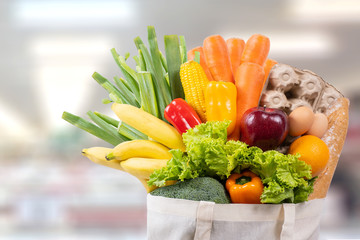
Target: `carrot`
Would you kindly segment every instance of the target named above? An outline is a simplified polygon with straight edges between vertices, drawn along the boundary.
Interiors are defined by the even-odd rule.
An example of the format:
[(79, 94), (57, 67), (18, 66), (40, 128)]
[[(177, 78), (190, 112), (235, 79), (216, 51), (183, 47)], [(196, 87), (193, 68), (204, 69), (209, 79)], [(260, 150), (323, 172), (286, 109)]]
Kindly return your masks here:
[(230, 38), (226, 40), (226, 42), (227, 46), (231, 64), (232, 68), (233, 75), (235, 75), (235, 72), (237, 68), (240, 64), (245, 42), (243, 39), (239, 38)]
[(195, 52), (199, 52), (200, 54), (200, 64), (202, 67), (209, 81), (213, 81), (213, 80), (212, 76), (208, 68), (205, 58), (203, 50), (204, 49), (200, 46), (199, 46), (192, 49), (187, 52), (188, 58), (188, 60), (193, 60), (195, 56)]
[(242, 117), (246, 110), (253, 107), (257, 107), (259, 102), (260, 97), (262, 90), (262, 86), (265, 73), (263, 67), (256, 63), (244, 62), (237, 69), (235, 75), (235, 84), (237, 88), (237, 116), (235, 129), (228, 139), (239, 140), (240, 138), (240, 121)]
[(256, 63), (262, 66), (263, 66), (267, 58), (270, 48), (270, 42), (269, 38), (263, 35), (258, 34), (254, 34), (247, 40), (244, 48), (241, 60), (241, 62), (251, 62)]
[(268, 58), (265, 62), (264, 67), (265, 75), (264, 77), (263, 88), (267, 80), (271, 70), (273, 66), (277, 64), (277, 61), (273, 60)]
[(212, 76), (215, 81), (219, 81), (234, 82), (234, 80), (231, 68), (230, 58), (228, 52), (226, 43), (224, 39), (219, 35), (213, 35), (204, 39), (203, 45), (203, 49), (207, 65), (210, 71)]

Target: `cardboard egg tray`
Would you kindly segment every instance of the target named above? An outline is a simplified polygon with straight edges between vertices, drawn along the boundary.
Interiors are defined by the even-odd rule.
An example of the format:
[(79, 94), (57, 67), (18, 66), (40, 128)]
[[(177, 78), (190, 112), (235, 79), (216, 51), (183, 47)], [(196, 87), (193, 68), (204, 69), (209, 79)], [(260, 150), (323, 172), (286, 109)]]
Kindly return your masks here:
[[(261, 96), (259, 105), (271, 108), (277, 108), (282, 110), (289, 114), (298, 107), (303, 106), (307, 106), (311, 108), (314, 113), (320, 112), (328, 115), (330, 110), (329, 107), (335, 100), (343, 96), (335, 87), (325, 81), (319, 76), (311, 71), (307, 70), (301, 70), (286, 64), (282, 64), (278, 63), (271, 70), (263, 91)], [(288, 136), (283, 143), (277, 150), (283, 153), (287, 152), (290, 144), (298, 137)]]
[(319, 112), (326, 114), (328, 107), (338, 98), (343, 96), (337, 89), (325, 81), (319, 76), (308, 70), (301, 70), (286, 64), (276, 64), (272, 69), (270, 73), (260, 101), (260, 106), (264, 106), (272, 108), (278, 108), (283, 110), (288, 114), (296, 108), (302, 106), (307, 106), (313, 109), (314, 113)]

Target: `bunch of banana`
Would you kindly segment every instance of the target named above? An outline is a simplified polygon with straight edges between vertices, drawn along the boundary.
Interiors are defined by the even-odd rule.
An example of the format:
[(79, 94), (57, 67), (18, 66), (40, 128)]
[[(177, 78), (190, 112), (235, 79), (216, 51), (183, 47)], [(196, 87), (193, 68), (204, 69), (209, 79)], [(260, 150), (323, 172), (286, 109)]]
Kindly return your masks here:
[[(167, 161), (171, 158), (171, 154), (164, 151), (163, 146), (156, 149), (161, 149), (161, 152), (156, 152), (155, 148), (150, 151), (148, 147), (156, 143), (150, 140), (142, 140), (143, 142), (138, 142), (138, 140), (132, 140), (134, 141), (124, 142), (120, 144), (114, 148), (98, 147), (87, 148), (82, 150), (82, 154), (89, 159), (95, 163), (108, 167), (127, 172), (132, 175), (139, 179), (145, 188), (148, 193), (156, 188), (147, 186), (147, 182), (150, 176), (155, 169), (159, 169), (166, 166)], [(107, 158), (108, 155), (114, 156), (114, 158), (109, 160)], [(145, 147), (144, 151), (141, 151), (141, 146), (144, 145)], [(135, 146), (139, 147), (137, 152)], [(119, 151), (121, 148), (121, 152)]]
[[(97, 164), (124, 171), (138, 178), (145, 188), (148, 193), (157, 187), (148, 187), (147, 182), (154, 170), (159, 169), (166, 166), (167, 162), (172, 156), (169, 150), (175, 148), (180, 149), (184, 151), (185, 149), (181, 136), (175, 128), (163, 121), (139, 108), (130, 105), (114, 103), (111, 108), (119, 118), (126, 123), (141, 132), (147, 135), (151, 140), (134, 140), (123, 142), (113, 148), (95, 147), (83, 149), (82, 154)], [(174, 181), (168, 181), (167, 186), (176, 182)]]

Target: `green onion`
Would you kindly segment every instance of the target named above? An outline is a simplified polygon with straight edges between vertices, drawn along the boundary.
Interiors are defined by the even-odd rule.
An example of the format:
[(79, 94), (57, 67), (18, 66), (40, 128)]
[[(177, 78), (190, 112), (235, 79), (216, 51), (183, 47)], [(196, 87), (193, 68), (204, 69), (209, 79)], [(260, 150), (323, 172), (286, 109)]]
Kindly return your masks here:
[(140, 139), (148, 139), (148, 136), (144, 134), (136, 129), (125, 123), (126, 122), (119, 121), (111, 117), (104, 114), (98, 112), (94, 112), (95, 115), (99, 117), (106, 122), (110, 124), (114, 127), (116, 127), (117, 131), (122, 135), (126, 137), (131, 140)]
[(155, 86), (153, 82), (152, 75), (148, 72), (140, 72), (139, 75), (141, 76), (139, 80), (140, 80), (139, 84), (140, 84), (141, 107), (143, 110), (159, 118), (160, 116), (157, 101), (156, 95)]
[(120, 122), (117, 120), (111, 117), (101, 113), (94, 111), (95, 116), (96, 115), (108, 123), (114, 126), (114, 127), (118, 127), (118, 126)]
[(132, 69), (132, 68), (128, 66), (124, 57), (120, 56), (119, 55), (114, 48), (110, 50), (112, 51), (111, 52), (115, 61), (119, 67), (125, 78), (127, 82), (129, 87), (134, 95), (137, 101), (139, 102), (140, 98), (138, 82), (138, 77), (136, 71)]
[(112, 84), (105, 78), (98, 73), (96, 71), (92, 76), (103, 88), (109, 92), (109, 97), (115, 102), (120, 103), (124, 103), (124, 99), (123, 97), (117, 88)]
[(104, 130), (92, 123), (80, 117), (65, 111), (62, 115), (62, 119), (63, 119), (73, 125), (91, 134), (115, 146), (122, 142), (123, 142), (123, 140), (110, 134)]
[(90, 118), (92, 120), (101, 128), (105, 131), (117, 138), (121, 139), (122, 141), (126, 141), (130, 140), (130, 139), (120, 134), (114, 126), (96, 115), (96, 114), (91, 111), (88, 111), (87, 114)]
[(167, 62), (165, 56), (163, 55), (161, 51), (159, 51), (160, 56), (162, 65), (163, 68), (165, 73), (169, 72), (168, 71)]
[(185, 96), (181, 81), (179, 71), (180, 73), (180, 67), (182, 63), (182, 62), (179, 43), (179, 39), (177, 35), (166, 35), (164, 38), (165, 45), (166, 59), (168, 66), (168, 70), (169, 80), (172, 97), (172, 99), (179, 98), (185, 98)]
[(138, 107), (140, 106), (139, 101), (140, 103), (140, 98), (138, 103), (134, 95), (129, 89), (126, 85), (125, 80), (123, 79), (117, 78), (119, 77), (114, 77), (114, 81), (118, 87), (121, 94), (124, 100), (124, 103), (132, 105)]
[(161, 118), (164, 119), (163, 112), (166, 106), (172, 101), (170, 87), (164, 77), (162, 69), (161, 62), (158, 45), (157, 39), (154, 27), (152, 26), (148, 26), (148, 38), (150, 49), (153, 64), (153, 68), (154, 72), (152, 72), (153, 76), (156, 76), (154, 80), (156, 84), (155, 85), (156, 89), (159, 89), (159, 92), (162, 96), (162, 101), (158, 101), (159, 109), (159, 110), (161, 114)]
[(142, 72), (143, 71), (148, 71), (148, 68), (147, 70), (143, 54), (141, 50), (141, 49), (138, 50), (139, 56), (138, 55), (139, 59), (139, 66)]
[(118, 126), (118, 132), (122, 135), (127, 137), (132, 140), (139, 139), (148, 139), (148, 136), (134, 128), (122, 121), (121, 120)]
[(110, 100), (105, 98), (106, 99), (102, 99), (102, 103), (104, 104), (108, 104), (114, 102)]
[(185, 37), (181, 35), (179, 36), (180, 44), (180, 50), (182, 62), (183, 63), (187, 62), (188, 58), (187, 60), (187, 51)]

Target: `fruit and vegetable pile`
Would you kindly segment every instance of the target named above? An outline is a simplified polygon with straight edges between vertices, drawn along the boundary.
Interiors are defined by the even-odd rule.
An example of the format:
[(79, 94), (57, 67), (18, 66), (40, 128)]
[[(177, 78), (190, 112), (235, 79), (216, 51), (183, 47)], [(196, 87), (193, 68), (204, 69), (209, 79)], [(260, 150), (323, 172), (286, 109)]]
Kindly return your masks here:
[[(129, 66), (129, 54), (120, 55), (114, 48), (110, 51), (123, 76), (114, 76), (113, 82), (96, 72), (92, 76), (108, 93), (109, 99), (104, 99), (103, 104), (111, 104), (111, 108), (117, 118), (93, 111), (87, 113), (92, 122), (68, 112), (63, 112), (63, 119), (109, 143), (115, 147), (92, 147), (82, 150), (83, 155), (98, 164), (124, 171), (138, 178), (151, 195), (220, 203), (297, 203), (307, 201), (309, 196), (313, 192), (316, 179), (325, 169), (329, 159), (329, 149), (326, 143), (321, 139), (328, 129), (328, 118), (323, 112), (315, 112), (312, 107), (302, 103), (293, 109), (260, 105), (262, 101), (271, 93), (269, 78), (274, 68), (283, 65), (269, 58), (270, 44), (269, 38), (260, 34), (255, 34), (245, 41), (240, 38), (223, 39), (220, 35), (213, 35), (205, 38), (201, 46), (187, 50), (184, 36), (172, 35), (164, 36), (165, 55), (160, 51), (154, 27), (148, 26), (148, 46), (137, 36), (134, 41), (139, 54), (132, 57), (136, 64), (135, 69)], [(278, 100), (274, 96), (273, 103)]]

